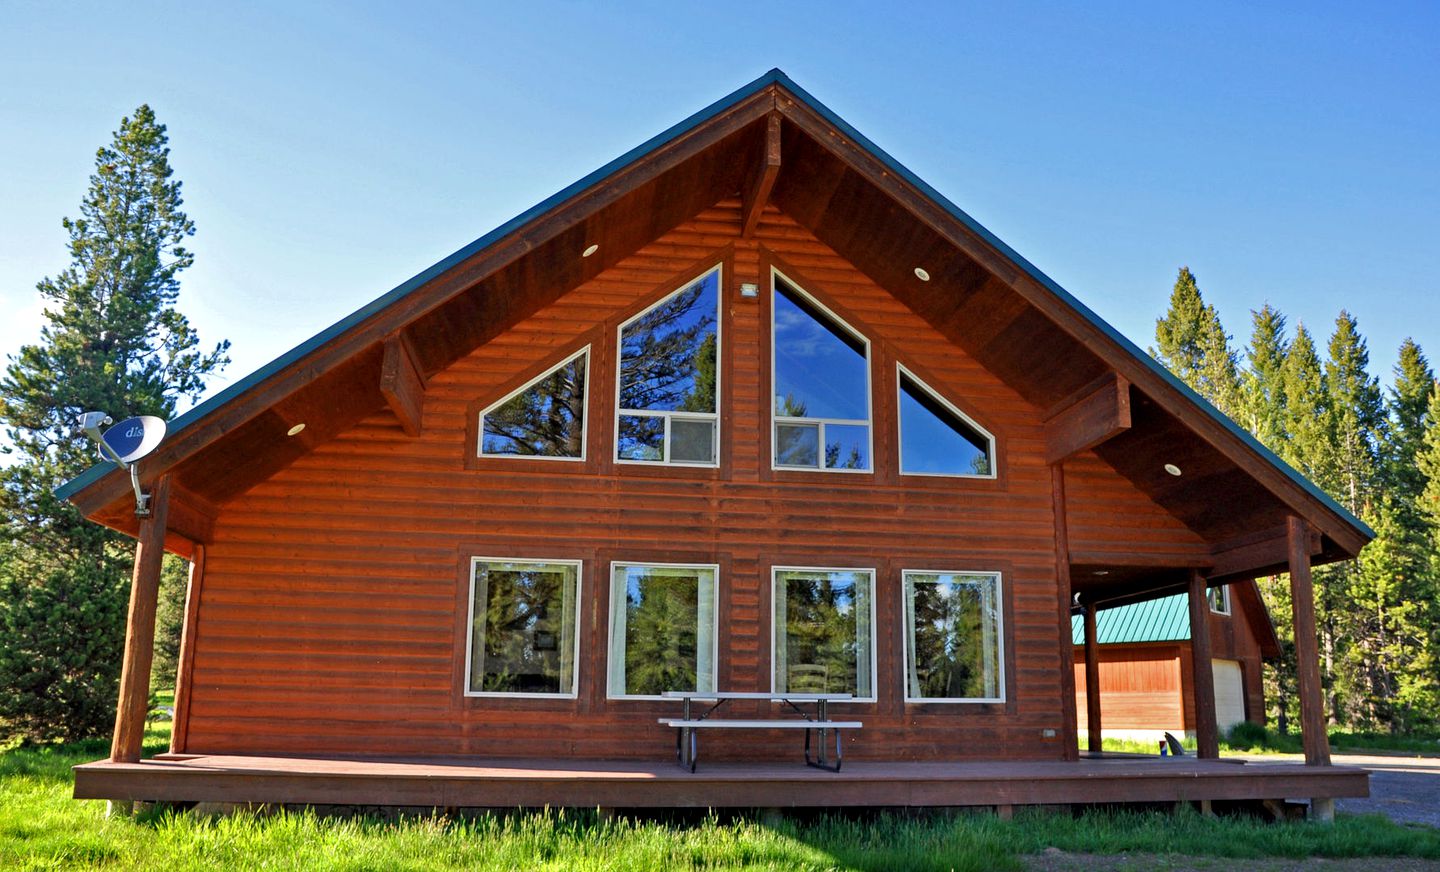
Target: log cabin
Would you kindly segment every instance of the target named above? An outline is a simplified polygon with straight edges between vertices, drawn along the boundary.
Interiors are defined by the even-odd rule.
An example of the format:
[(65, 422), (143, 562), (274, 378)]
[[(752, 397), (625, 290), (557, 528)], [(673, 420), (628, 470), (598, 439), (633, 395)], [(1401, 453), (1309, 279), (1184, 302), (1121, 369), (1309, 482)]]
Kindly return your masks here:
[[(1374, 534), (1026, 260), (776, 69), (681, 122), (410, 279), (172, 422), (168, 438), (138, 468), (151, 508), (138, 516), (126, 473), (98, 465), (60, 489), (87, 517), (138, 539), (112, 755), (76, 768), (76, 798), (430, 806), (944, 806), (1310, 798), (1323, 817), (1337, 796), (1366, 794), (1365, 772), (1330, 765), (1321, 706), (1310, 566), (1352, 558)], [(1198, 758), (1161, 764), (1080, 755), (1070, 616), (1180, 592), (1191, 613)], [(1286, 570), (1294, 593), (1306, 767), (1218, 762), (1207, 590)], [(167, 550), (191, 561), (170, 753), (141, 760), (160, 555)], [(802, 766), (798, 731), (784, 729), (804, 694), (830, 695), (842, 772)], [(728, 730), (706, 730), (699, 769), (675, 766), (684, 693), (726, 695)]]
[[(1192, 635), (1187, 598), (1178, 594), (1097, 612), (1095, 624), (1102, 736), (1157, 745), (1167, 734), (1190, 739), (1197, 738)], [(1277, 659), (1281, 653), (1273, 624), (1255, 584), (1249, 581), (1211, 587), (1206, 592), (1217, 731), (1222, 735), (1240, 722), (1266, 724), (1262, 661)], [(1087, 710), (1084, 615), (1072, 616), (1077, 711)], [(1088, 744), (1089, 723), (1080, 730), (1082, 743)]]

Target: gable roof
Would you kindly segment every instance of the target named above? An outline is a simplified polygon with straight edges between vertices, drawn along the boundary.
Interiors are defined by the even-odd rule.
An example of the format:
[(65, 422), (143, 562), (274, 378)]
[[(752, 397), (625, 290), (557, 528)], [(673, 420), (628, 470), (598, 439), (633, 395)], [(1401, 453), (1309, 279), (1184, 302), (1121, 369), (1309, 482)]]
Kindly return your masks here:
[[(1269, 536), (1289, 513), (1300, 516), (1316, 531), (1315, 560), (1321, 562), (1353, 556), (1374, 533), (1015, 251), (776, 69), (771, 71), (515, 217), (178, 417), (165, 443), (140, 466), (147, 482), (166, 470), (175, 473), (173, 524), (179, 537), (202, 540), (218, 506), (385, 404), (378, 385), (386, 341), (406, 347), (420, 380), (713, 202), (750, 188), (770, 142), (778, 144), (770, 199), (1042, 409), (1053, 408), (1109, 371), (1133, 386), (1134, 427), (1093, 450), (1218, 548)], [(99, 463), (56, 491), (93, 519), (133, 532), (126, 477)], [(1161, 455), (1186, 469), (1185, 479), (1172, 479), (1159, 470)], [(921, 285), (910, 273), (922, 262), (934, 280)], [(590, 243), (600, 244), (600, 256), (581, 260), (576, 254)], [(281, 438), (294, 424), (309, 425), (298, 439)]]
[[(1102, 644), (1115, 644), (1172, 641), (1188, 641), (1190, 637), (1190, 622), (1187, 598), (1182, 594), (1169, 596), (1110, 609), (1098, 610), (1095, 618), (1097, 643)], [(1075, 645), (1084, 645), (1084, 615), (1073, 615), (1072, 620), (1072, 638)]]

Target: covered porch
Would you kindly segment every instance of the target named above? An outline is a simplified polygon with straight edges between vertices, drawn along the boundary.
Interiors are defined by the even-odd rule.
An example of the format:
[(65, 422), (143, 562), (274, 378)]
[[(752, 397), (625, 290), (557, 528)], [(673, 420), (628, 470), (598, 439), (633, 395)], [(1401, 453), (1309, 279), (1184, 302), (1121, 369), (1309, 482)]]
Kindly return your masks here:
[(187, 803), (265, 803), (442, 808), (593, 807), (620, 808), (941, 807), (990, 806), (1006, 812), (1016, 806), (1112, 803), (1252, 802), (1368, 796), (1367, 772), (1355, 768), (1188, 758), (1083, 757), (1074, 761), (848, 762), (838, 774), (793, 763), (706, 762), (693, 774), (669, 761), (568, 761), (391, 758), (351, 759), (173, 754), (136, 762), (100, 761), (76, 767), (76, 798)]

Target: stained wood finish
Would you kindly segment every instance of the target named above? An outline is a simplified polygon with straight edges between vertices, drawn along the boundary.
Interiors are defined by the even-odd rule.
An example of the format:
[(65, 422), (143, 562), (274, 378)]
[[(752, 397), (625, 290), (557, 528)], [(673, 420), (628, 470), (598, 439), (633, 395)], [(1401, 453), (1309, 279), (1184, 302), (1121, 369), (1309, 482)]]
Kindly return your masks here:
[(139, 761), (148, 706), (156, 611), (169, 503), (170, 478), (162, 475), (149, 490), (149, 515), (140, 521), (140, 536), (136, 547), (128, 611), (116, 721), (110, 760), (121, 762)]
[(1206, 594), (1207, 588), (1205, 577), (1195, 570), (1191, 576), (1188, 593), (1191, 633), (1191, 663), (1192, 685), (1191, 692), (1194, 703), (1197, 756), (1201, 758), (1217, 758), (1219, 754), (1217, 721), (1209, 622), (1210, 608)]
[(1072, 596), (1071, 589), (1069, 519), (1069, 500), (1064, 466), (1060, 464), (1050, 465), (1051, 494), (1058, 595), (1056, 604), (1059, 639), (1058, 650), (1061, 654), (1059, 669), (1061, 675), (1063, 759), (1069, 761), (1078, 760), (1078, 710), (1071, 702), (1075, 693), (1074, 677), (1069, 666), (1070, 657), (1066, 653), (1071, 642), (1070, 619)]
[(769, 202), (771, 192), (781, 167), (781, 116), (777, 113), (771, 113), (767, 120), (764, 151), (744, 189), (741, 238), (752, 238), (759, 224), (764, 208)]
[(75, 797), (180, 802), (248, 802), (445, 807), (697, 807), (982, 806), (1008, 805), (1275, 799), (1289, 796), (1342, 797), (1368, 796), (1368, 774), (1363, 769), (1212, 761), (1176, 758), (1134, 761), (1090, 760), (1069, 763), (1022, 761), (983, 763), (870, 763), (848, 760), (841, 773), (824, 772), (800, 765), (708, 762), (693, 775), (668, 761), (645, 764), (632, 762), (503, 760), (481, 763), (469, 759), (419, 760), (396, 758), (357, 760), (200, 756), (123, 765), (106, 761), (76, 766)]
[(1102, 736), (1102, 719), (1099, 656), (1099, 646), (1096, 627), (1096, 608), (1092, 605), (1086, 605), (1083, 610), (1084, 632), (1084, 655), (1088, 745), (1091, 752), (1097, 753), (1103, 751)]
[(1304, 520), (1293, 516), (1288, 520), (1289, 568), (1301, 714), (1302, 741), (1307, 765), (1316, 766), (1329, 765), (1330, 759), (1319, 671), (1319, 658), (1315, 617), (1313, 585), (1310, 564), (1309, 531)]
[[(835, 707), (835, 716), (866, 723), (847, 740), (846, 759), (1059, 758), (1074, 747), (1068, 610), (1057, 567), (1055, 498), (1039, 411), (784, 214), (768, 206), (753, 241), (740, 240), (741, 203), (734, 197), (718, 204), (427, 380), (423, 434), (409, 438), (385, 409), (223, 506), (207, 559), (195, 644), (187, 749), (208, 752), (360, 753), (380, 745), (403, 753), (648, 758), (674, 743), (654, 719), (678, 713), (674, 705), (604, 699), (609, 560), (722, 562), (720, 669), (726, 690), (769, 690), (771, 565), (875, 566), (880, 703)], [(876, 379), (876, 471), (873, 475), (797, 474), (780, 481), (769, 475), (765, 324), (760, 303), (738, 296), (739, 281), (767, 282), (762, 265), (777, 257), (792, 265), (934, 388), (1002, 435), (997, 481), (896, 476), (894, 369)], [(614, 326), (689, 269), (730, 256), (722, 297), (722, 467), (718, 470), (660, 471), (613, 463)], [(576, 701), (478, 699), (459, 695), (470, 555), (583, 559), (581, 689)], [(905, 705), (901, 697), (901, 569), (1000, 569), (1006, 610), (1007, 695), (1001, 705)], [(592, 449), (585, 463), (474, 463), (470, 416), (476, 404), (495, 400), (525, 372), (591, 340)], [(1077, 490), (1067, 501), (1077, 547), (1125, 538), (1141, 550), (1199, 539), (1092, 455), (1078, 455)], [(755, 755), (755, 743), (718, 737), (706, 747), (716, 757)]]

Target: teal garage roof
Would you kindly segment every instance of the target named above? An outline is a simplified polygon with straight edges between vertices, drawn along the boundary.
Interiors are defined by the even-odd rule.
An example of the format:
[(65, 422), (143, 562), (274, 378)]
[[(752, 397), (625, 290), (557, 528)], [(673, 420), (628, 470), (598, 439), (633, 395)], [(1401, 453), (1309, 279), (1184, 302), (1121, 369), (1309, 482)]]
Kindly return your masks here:
[[(1158, 599), (1098, 611), (1096, 615), (1097, 637), (1100, 644), (1130, 643), (1189, 640), (1191, 635), (1187, 596), (1183, 593)], [(1084, 645), (1084, 615), (1073, 615), (1072, 620), (1072, 638), (1075, 645)]]

